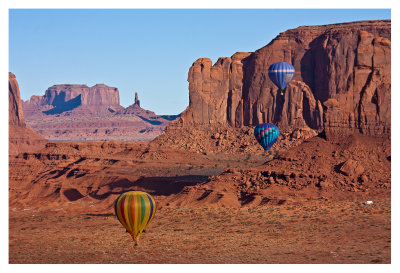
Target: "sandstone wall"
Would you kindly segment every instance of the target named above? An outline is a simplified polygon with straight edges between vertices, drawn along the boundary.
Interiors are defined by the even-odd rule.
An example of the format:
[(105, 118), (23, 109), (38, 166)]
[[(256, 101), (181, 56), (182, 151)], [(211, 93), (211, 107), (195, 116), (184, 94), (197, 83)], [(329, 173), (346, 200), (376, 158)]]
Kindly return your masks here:
[(85, 114), (86, 113), (108, 112), (109, 107), (114, 111), (124, 109), (120, 104), (119, 92), (117, 88), (108, 86), (104, 84), (97, 84), (91, 87), (86, 85), (70, 84), (61, 84), (59, 85), (54, 85), (47, 89), (44, 96), (32, 96), (29, 101), (23, 102), (23, 107), (27, 120), (31, 119), (35, 116), (44, 114), (49, 115), (54, 115), (73, 110), (79, 107), (79, 111)]
[(228, 123), (232, 125), (235, 123), (235, 113), (242, 96), (243, 66), (250, 53), (235, 53), (231, 58), (219, 58), (215, 65), (212, 65), (212, 61), (207, 58), (203, 58), (196, 61), (190, 69), (188, 78), (189, 84), (189, 108), (183, 113), (182, 118), (185, 122), (191, 123), (212, 124)]
[(10, 72), (9, 75), (9, 155), (15, 155), (22, 152), (31, 152), (39, 150), (45, 147), (46, 143), (48, 142), (45, 138), (38, 134), (28, 127), (26, 125), (23, 116), (22, 103), (20, 97), (20, 93), (18, 84), (16, 78), (14, 74)]
[(13, 73), (9, 72), (9, 125), (24, 126), (25, 126), (23, 115), (22, 104), (21, 106), (19, 87), (15, 76)]
[[(232, 57), (221, 58), (213, 65), (210, 59), (204, 57), (194, 62), (188, 73), (190, 104), (182, 116), (181, 123), (188, 125), (198, 124), (205, 125), (254, 126), (263, 122), (277, 123), (280, 128), (307, 126), (317, 130), (325, 129), (326, 135), (331, 137), (347, 135), (357, 131), (370, 135), (390, 134), (391, 54), (391, 20), (366, 21), (320, 26), (299, 27), (282, 33), (266, 46), (252, 53), (236, 53)], [(268, 78), (268, 68), (273, 62), (284, 61), (292, 63), (296, 70), (293, 80), (286, 90), (285, 95), (281, 96), (274, 84)]]
[(84, 85), (64, 84), (59, 85), (54, 85), (46, 90), (44, 97), (36, 96), (32, 96), (31, 98), (27, 103), (43, 105), (50, 105), (57, 106), (61, 104), (74, 99), (80, 96), (80, 105), (107, 105), (105, 106), (119, 105), (120, 101), (118, 88), (110, 87), (104, 84), (97, 84), (91, 87)]

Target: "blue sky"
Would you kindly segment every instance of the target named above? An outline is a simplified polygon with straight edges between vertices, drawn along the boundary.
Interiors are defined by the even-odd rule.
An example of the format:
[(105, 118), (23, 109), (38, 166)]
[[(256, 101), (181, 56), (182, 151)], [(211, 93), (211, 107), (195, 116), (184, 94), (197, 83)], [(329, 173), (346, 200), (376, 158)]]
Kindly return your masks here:
[(119, 88), (121, 104), (126, 107), (133, 103), (134, 92), (138, 92), (142, 107), (160, 114), (177, 114), (183, 111), (189, 104), (187, 75), (190, 67), (195, 60), (202, 57), (209, 57), (214, 62), (220, 57), (232, 56), (237, 51), (254, 51), (266, 45), (282, 31), (304, 25), (318, 25), (362, 20), (391, 19), (390, 9), (366, 9), (362, 10), (330, 9), (320, 10), (300, 9), (290, 10), (254, 9), (209, 10), (195, 9), (187, 10), (183, 9), (143, 10), (138, 9), (106, 10), (70, 10), (66, 9), (50, 10), (33, 10), (11, 9), (9, 13), (9, 70), (16, 75), (20, 88), (22, 99), (27, 100), (32, 95), (43, 95), (46, 89), (55, 84), (86, 84), (91, 86), (97, 83), (102, 83)]

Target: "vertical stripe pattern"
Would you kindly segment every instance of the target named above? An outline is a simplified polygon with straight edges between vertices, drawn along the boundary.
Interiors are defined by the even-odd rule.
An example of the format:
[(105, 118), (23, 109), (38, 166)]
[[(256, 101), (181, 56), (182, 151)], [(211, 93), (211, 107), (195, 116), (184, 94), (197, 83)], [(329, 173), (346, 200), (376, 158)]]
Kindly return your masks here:
[(269, 77), (271, 80), (276, 86), (282, 90), (284, 90), (289, 83), (292, 79), (294, 75), (295, 71), (294, 67), (289, 63), (285, 62), (279, 62), (273, 64), (269, 67), (268, 72)]
[(254, 130), (254, 135), (257, 140), (260, 144), (265, 150), (269, 150), (276, 141), (279, 135), (279, 130), (277, 126), (273, 124), (267, 123), (263, 123), (258, 125), (257, 126)]
[(115, 201), (114, 206), (115, 214), (118, 219), (125, 228), (131, 235), (136, 242), (143, 231), (151, 221), (155, 214), (156, 209), (154, 200), (148, 193), (137, 191), (131, 191), (121, 194)]

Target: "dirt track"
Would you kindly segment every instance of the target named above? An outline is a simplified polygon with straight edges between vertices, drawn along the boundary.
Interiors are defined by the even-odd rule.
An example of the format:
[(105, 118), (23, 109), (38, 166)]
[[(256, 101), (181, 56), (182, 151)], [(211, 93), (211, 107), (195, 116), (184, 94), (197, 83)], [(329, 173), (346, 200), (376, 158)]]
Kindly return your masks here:
[(166, 208), (158, 211), (155, 218), (141, 238), (139, 246), (134, 247), (130, 237), (113, 215), (37, 216), (34, 211), (10, 212), (10, 263), (193, 263), (289, 263), (390, 263), (391, 243), (390, 199), (380, 199), (369, 205), (363, 204), (364, 200), (325, 202), (273, 206), (256, 209), (201, 208), (175, 209)]

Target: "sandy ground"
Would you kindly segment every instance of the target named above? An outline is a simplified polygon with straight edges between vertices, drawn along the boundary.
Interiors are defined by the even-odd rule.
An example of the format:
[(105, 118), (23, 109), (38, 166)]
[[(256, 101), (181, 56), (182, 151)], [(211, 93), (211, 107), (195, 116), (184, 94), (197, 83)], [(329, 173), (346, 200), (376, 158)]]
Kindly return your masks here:
[[(339, 143), (330, 142), (316, 137), (277, 155), (273, 160), (257, 153), (239, 152), (230, 154), (186, 151), (159, 147), (157, 143), (53, 143), (39, 153), (23, 154), (17, 157), (10, 157), (9, 190), (9, 264), (39, 263), (44, 264), (113, 264), (117, 263), (138, 264), (324, 264), (350, 264), (391, 263), (391, 255), (390, 142), (366, 137), (353, 137)], [(113, 214), (112, 203), (123, 191), (142, 190), (153, 195), (159, 209), (140, 241), (137, 247)], [(357, 163), (350, 166), (350, 170), (363, 166), (363, 174), (353, 175), (341, 167), (350, 159)], [(374, 200), (370, 206), (363, 203), (368, 200)]]
[(9, 226), (9, 263), (75, 263), (129, 263), (133, 264), (162, 263), (182, 264), (249, 263), (255, 264), (298, 263), (391, 263), (391, 203), (389, 198), (375, 200), (372, 205), (364, 205), (365, 200), (339, 201), (316, 201), (299, 204), (287, 204), (258, 208), (191, 208), (179, 209), (161, 208), (156, 215), (136, 247), (115, 216), (108, 214), (64, 216), (40, 215), (30, 210), (10, 211)]

